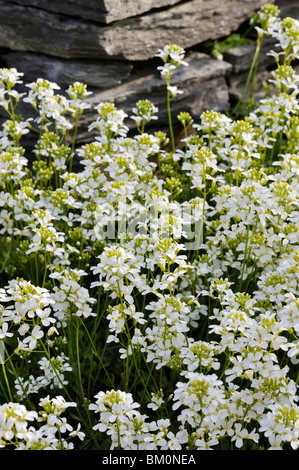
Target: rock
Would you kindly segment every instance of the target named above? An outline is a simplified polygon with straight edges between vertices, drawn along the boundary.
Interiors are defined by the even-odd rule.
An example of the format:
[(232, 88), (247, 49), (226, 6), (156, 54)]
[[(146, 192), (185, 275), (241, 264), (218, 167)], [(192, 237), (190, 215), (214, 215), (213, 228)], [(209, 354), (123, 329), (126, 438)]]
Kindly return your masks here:
[[(209, 39), (217, 39), (228, 35), (239, 27), (252, 11), (262, 5), (264, 1), (257, 1), (229, 0), (222, 2), (215, 0), (206, 1), (202, 0), (195, 0), (186, 2), (164, 11), (132, 19), (121, 24), (117, 23), (105, 32), (106, 41), (109, 46), (109, 53), (113, 55), (124, 54), (128, 60), (145, 60), (154, 55), (157, 48), (161, 48), (166, 44), (175, 42), (185, 48), (190, 48)], [(122, 38), (126, 43), (126, 51), (121, 52), (118, 45)]]
[(104, 89), (120, 85), (124, 81), (128, 78), (132, 70), (133, 66), (128, 62), (96, 60), (78, 60), (62, 59), (42, 54), (23, 52), (12, 52), (1, 55), (8, 68), (15, 67), (19, 72), (23, 72), (27, 82), (34, 81), (38, 78), (42, 78), (57, 83), (62, 87), (68, 86), (76, 81), (80, 81), (89, 86)]
[(95, 2), (94, 0), (84, 0), (84, 6), (81, 0), (65, 0), (62, 2), (59, 0), (15, 0), (16, 3), (26, 6), (33, 6), (51, 12), (58, 13), (70, 16), (80, 17), (86, 19), (98, 22), (109, 23), (142, 14), (151, 10), (170, 6), (180, 2), (182, 0), (159, 0), (159, 4), (157, 8), (157, 0), (126, 0), (125, 4), (118, 0), (99, 0)]
[(299, 19), (299, 1), (297, 0), (293, 1), (288, 4), (283, 5), (280, 7), (281, 15), (279, 16), (284, 17), (291, 17), (295, 19)]
[[(209, 0), (160, 0), (156, 2), (152, 0), (65, 0), (61, 2), (57, 0), (0, 0), (0, 36), (1, 60), (4, 66), (16, 68), (24, 74), (24, 83), (44, 78), (57, 83), (61, 88), (60, 94), (73, 82), (80, 81), (86, 84), (93, 93), (87, 100), (93, 107), (84, 113), (79, 128), (78, 143), (92, 140), (94, 135), (88, 132), (88, 125), (97, 118), (94, 106), (101, 102), (111, 101), (130, 116), (137, 101), (141, 99), (150, 99), (159, 109), (159, 120), (150, 124), (162, 130), (168, 131), (168, 119), (166, 105), (166, 87), (155, 66), (163, 62), (155, 56), (159, 49), (170, 43), (177, 43), (186, 50), (186, 57), (189, 67), (181, 67), (173, 77), (172, 83), (185, 92), (173, 100), (171, 106), (174, 124), (177, 123), (176, 116), (181, 111), (188, 111), (196, 121), (204, 110), (209, 109), (224, 112), (230, 109), (231, 97), (239, 95), (244, 77), (249, 68), (255, 45), (239, 50), (229, 51), (222, 61), (218, 61), (203, 53), (195, 52), (205, 40), (223, 39), (238, 29), (250, 14), (265, 4), (268, 0)], [(33, 111), (29, 104), (20, 103), (17, 112), (27, 118)], [(134, 120), (127, 119), (128, 128), (135, 129)], [(0, 120), (4, 118), (0, 109)], [(24, 85), (22, 91), (29, 91)]]
[(297, 0), (276, 0), (275, 2), (279, 8), (281, 12), (281, 16), (284, 17), (291, 17), (297, 19), (299, 18), (299, 1)]
[[(179, 68), (173, 76), (172, 83), (185, 93), (178, 94), (171, 104), (171, 108), (174, 122), (179, 111), (188, 111), (196, 120), (205, 109), (212, 109), (223, 112), (229, 108), (229, 95), (226, 77), (233, 67), (228, 62), (215, 60), (203, 53), (193, 53), (186, 58), (189, 66)], [(143, 72), (142, 76), (138, 76), (121, 85), (110, 90), (104, 91), (93, 90), (93, 94), (87, 99), (92, 108), (101, 102), (113, 102), (117, 108), (123, 110), (130, 117), (134, 106), (139, 99), (148, 99), (159, 108), (158, 121), (151, 121), (162, 130), (167, 130), (168, 122), (166, 103), (166, 85), (158, 74), (148, 74)], [(87, 110), (83, 116), (80, 126), (81, 133), (78, 137), (78, 141), (86, 141), (94, 138), (93, 134), (87, 132), (88, 125), (96, 118), (95, 113)], [(126, 123), (130, 129), (135, 127), (135, 121), (128, 119)], [(152, 127), (148, 123), (147, 128)]]
[(248, 16), (255, 9), (266, 3), (266, 0), (227, 0), (223, 2), (216, 0), (194, 0), (180, 3), (165, 10), (150, 12), (142, 16), (133, 17), (104, 26), (78, 18), (54, 13), (1, 0), (0, 5), (0, 46), (19, 51), (37, 52), (63, 58), (84, 59), (106, 58), (125, 59), (131, 61), (144, 61), (154, 56), (158, 48), (162, 48), (165, 44), (173, 42), (180, 44), (184, 48), (188, 48), (209, 39), (215, 39), (228, 35), (237, 28)]
[[(232, 74), (229, 78), (229, 94), (231, 98), (231, 103), (236, 103), (241, 97), (244, 91), (244, 87), (248, 76), (248, 69), (247, 71), (243, 71), (237, 74)], [(265, 98), (266, 88), (269, 78), (271, 78), (271, 75), (269, 71), (265, 69), (260, 70), (255, 79), (252, 98), (254, 99), (257, 104), (260, 100)], [(245, 101), (249, 96), (250, 90), (248, 90), (244, 99)]]

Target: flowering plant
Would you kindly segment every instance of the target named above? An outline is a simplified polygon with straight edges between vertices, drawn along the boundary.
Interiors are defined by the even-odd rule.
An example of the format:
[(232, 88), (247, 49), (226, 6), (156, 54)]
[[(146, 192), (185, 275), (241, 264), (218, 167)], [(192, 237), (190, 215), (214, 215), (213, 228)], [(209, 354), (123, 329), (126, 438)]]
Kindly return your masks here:
[[(8, 115), (0, 134), (0, 272), (0, 338), (3, 351), (0, 357), (0, 447), (14, 449), (131, 449), (144, 450), (259, 449), (297, 449), (299, 445), (298, 365), (299, 355), (299, 138), (298, 76), (292, 63), (298, 56), (299, 22), (291, 18), (281, 19), (273, 7), (265, 6), (257, 15), (259, 39), (269, 34), (277, 40), (278, 49), (273, 53), (277, 66), (270, 79), (271, 95), (260, 101), (248, 115), (236, 119), (212, 110), (204, 111), (197, 122), (184, 110), (177, 116), (185, 131), (184, 149), (175, 149), (170, 103), (179, 91), (170, 84), (172, 75), (180, 65), (186, 66), (183, 48), (170, 44), (157, 53), (164, 63), (159, 69), (165, 82), (172, 151), (166, 152), (167, 134), (145, 132), (151, 120), (158, 118), (158, 108), (148, 100), (140, 100), (131, 112), (137, 128), (137, 135), (130, 135), (126, 114), (109, 102), (96, 105), (97, 118), (89, 125), (95, 136), (91, 142), (80, 145), (75, 141), (82, 113), (89, 107), (87, 88), (76, 82), (64, 95), (56, 84), (40, 79), (28, 85), (28, 94), (16, 91), (23, 75), (14, 69), (0, 69), (0, 105)], [(16, 113), (21, 100), (32, 106), (35, 116), (25, 119)], [(25, 150), (22, 139), (30, 133), (35, 139), (33, 151)], [(188, 136), (187, 127), (194, 126), (195, 135)], [(75, 157), (80, 168), (72, 170)]]

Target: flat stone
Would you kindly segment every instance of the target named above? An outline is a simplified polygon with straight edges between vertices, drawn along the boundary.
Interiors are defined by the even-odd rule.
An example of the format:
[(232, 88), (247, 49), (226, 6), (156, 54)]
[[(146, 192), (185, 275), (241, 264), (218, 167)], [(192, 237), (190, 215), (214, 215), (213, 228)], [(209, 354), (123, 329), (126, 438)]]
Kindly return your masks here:
[(120, 85), (123, 81), (127, 80), (133, 67), (129, 62), (125, 62), (112, 60), (107, 61), (103, 60), (96, 60), (62, 59), (37, 53), (21, 52), (12, 52), (1, 55), (5, 62), (8, 68), (15, 67), (19, 72), (23, 72), (26, 81), (34, 81), (38, 78), (42, 78), (56, 83), (63, 87), (70, 85), (76, 81), (80, 81), (89, 86), (101, 89), (105, 89)]
[(285, 2), (285, 4), (280, 5), (278, 4), (279, 7), (281, 12), (281, 17), (291, 17), (295, 19), (299, 19), (299, 2), (298, 0), (295, 0), (291, 1)]
[[(233, 102), (237, 102), (241, 97), (243, 93), (246, 81), (248, 74), (248, 69), (247, 71), (243, 71), (238, 74), (232, 74), (229, 78), (229, 93)], [(253, 98), (257, 104), (261, 99), (265, 98), (265, 85), (271, 77), (271, 73), (266, 69), (263, 69), (258, 72), (255, 79), (253, 91)], [(245, 98), (246, 100), (248, 97), (248, 91)]]
[[(248, 71), (250, 67), (253, 60), (256, 48), (256, 41), (251, 43), (239, 46), (229, 49), (223, 53), (223, 57), (226, 61), (231, 63), (233, 66), (233, 73), (237, 74), (244, 71)], [(263, 41), (260, 53), (259, 59), (259, 63), (263, 69), (270, 67), (275, 65), (275, 61), (273, 57), (268, 55), (270, 50), (278, 50), (275, 46), (277, 41), (271, 38), (265, 38)]]
[[(172, 83), (185, 93), (176, 96), (171, 103), (171, 107), (174, 123), (179, 112), (184, 111), (189, 112), (196, 120), (205, 109), (212, 109), (219, 112), (229, 109), (229, 95), (226, 77), (233, 67), (228, 62), (215, 60), (203, 53), (193, 53), (186, 59), (190, 66), (179, 68), (173, 76)], [(118, 109), (122, 109), (128, 116), (132, 116), (132, 109), (139, 99), (148, 99), (159, 109), (158, 120), (148, 124), (147, 129), (156, 124), (160, 130), (167, 130), (168, 122), (166, 103), (166, 86), (160, 75), (152, 73), (143, 75), (130, 80), (126, 83), (107, 91), (92, 90), (93, 94), (86, 99), (91, 106), (91, 111), (87, 110), (83, 115), (80, 125), (80, 133), (77, 139), (85, 141), (94, 138), (93, 133), (87, 133), (88, 125), (97, 117), (92, 108), (101, 102), (113, 102)], [(126, 123), (129, 128), (135, 128), (134, 120), (127, 119)]]
[(13, 50), (36, 52), (64, 58), (91, 59), (109, 58), (122, 59), (133, 61), (144, 61), (154, 56), (158, 49), (169, 43), (176, 43), (185, 49), (207, 40), (211, 40), (226, 36), (239, 27), (242, 22), (256, 9), (265, 4), (267, 0), (227, 0), (223, 2), (216, 0), (194, 0), (181, 3), (164, 10), (153, 12), (103, 26), (77, 18), (49, 12), (37, 8), (24, 6), (2, 0), (0, 0), (0, 46), (9, 48)]

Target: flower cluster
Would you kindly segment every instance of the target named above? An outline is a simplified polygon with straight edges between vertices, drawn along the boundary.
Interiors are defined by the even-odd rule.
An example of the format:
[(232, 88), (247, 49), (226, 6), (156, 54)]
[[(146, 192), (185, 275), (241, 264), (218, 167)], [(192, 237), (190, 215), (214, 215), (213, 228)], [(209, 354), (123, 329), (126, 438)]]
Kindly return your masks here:
[[(84, 433), (80, 432), (80, 425), (76, 431), (67, 421), (63, 415), (68, 408), (76, 406), (76, 404), (71, 402), (66, 402), (62, 396), (58, 396), (52, 399), (48, 396), (39, 401), (40, 411), (28, 411), (24, 405), (17, 403), (8, 403), (0, 406), (0, 447), (4, 448), (9, 445), (18, 450), (72, 450), (74, 447), (72, 442), (68, 443), (68, 439), (78, 436), (80, 439), (84, 439)], [(63, 437), (66, 433), (68, 437)], [(36, 423), (35, 425), (30, 423)]]
[(55, 302), (51, 298), (50, 294), (47, 289), (32, 285), (31, 281), (26, 281), (22, 279), (17, 279), (10, 281), (5, 290), (6, 295), (2, 297), (2, 301), (8, 307), (2, 309), (1, 320), (5, 333), (3, 337), (9, 336), (13, 336), (12, 331), (18, 326), (16, 333), (18, 342), (17, 351), (24, 350), (34, 350), (40, 339), (44, 337), (46, 329), (48, 337), (55, 333), (55, 320), (52, 315), (51, 305)]
[(93, 427), (101, 432), (107, 432), (111, 437), (111, 449), (118, 449), (123, 448), (129, 450), (163, 450), (167, 449), (178, 450), (182, 449), (182, 444), (187, 442), (188, 436), (186, 431), (182, 430), (175, 434), (169, 429), (171, 424), (169, 419), (161, 419), (156, 421), (148, 422), (148, 415), (142, 415), (137, 409), (140, 405), (134, 402), (131, 394), (119, 391), (112, 390), (105, 392), (99, 392), (95, 397), (97, 401), (89, 406), (90, 410), (100, 414), (100, 419), (98, 424)]

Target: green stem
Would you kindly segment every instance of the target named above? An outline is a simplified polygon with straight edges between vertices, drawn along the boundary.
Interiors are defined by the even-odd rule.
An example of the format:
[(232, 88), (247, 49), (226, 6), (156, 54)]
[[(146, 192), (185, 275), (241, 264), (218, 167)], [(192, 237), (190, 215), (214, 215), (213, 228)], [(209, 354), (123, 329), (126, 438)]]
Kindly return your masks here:
[[(138, 366), (134, 352), (134, 347), (131, 340), (131, 337), (128, 323), (127, 322), (127, 317), (125, 323), (126, 324), (127, 336), (128, 342), (128, 346), (131, 347), (134, 365), (138, 375), (143, 385), (143, 389), (148, 395), (151, 399), (151, 396), (148, 390), (147, 386), (144, 381), (143, 378), (142, 374), (140, 370), (140, 367)], [(127, 358), (128, 360), (128, 355)]]
[(4, 361), (1, 361), (2, 365), (2, 369), (4, 377), (4, 378), (8, 392), (9, 396), (11, 402), (13, 402), (12, 394), (11, 391), (8, 379), (6, 372), (5, 364)]
[(78, 374), (79, 386), (81, 391), (83, 402), (84, 400), (84, 393), (82, 383), (81, 368), (80, 357), (79, 338), (79, 328), (77, 324), (76, 329), (76, 349), (77, 367)]
[(45, 250), (44, 259), (44, 272), (42, 286), (43, 287), (45, 286), (47, 273), (47, 257), (46, 252)]
[[(170, 103), (170, 93), (168, 89), (167, 90), (167, 108), (169, 127), (170, 135), (172, 148), (173, 154), (175, 151), (175, 143), (173, 131), (172, 121)], [(168, 86), (170, 84), (169, 82)], [(170, 80), (169, 81), (170, 83)]]
[(74, 132), (73, 140), (71, 150), (70, 161), (69, 168), (69, 172), (70, 174), (72, 170), (73, 158), (75, 146), (77, 136), (79, 120), (79, 114), (77, 111), (76, 116), (76, 118)]
[(251, 88), (251, 92), (250, 97), (252, 97), (257, 70), (258, 65), (258, 61), (260, 53), (264, 35), (263, 34), (259, 34), (257, 39), (257, 43), (256, 48), (254, 55), (244, 88), (242, 94), (237, 103), (233, 109), (233, 114), (236, 114), (247, 92), (247, 90), (252, 79)]
[(250, 98), (252, 98), (254, 93), (254, 86), (257, 72), (258, 66), (258, 61), (261, 49), (262, 42), (263, 38), (263, 36), (258, 36), (258, 40), (254, 58), (253, 61), (252, 79), (251, 83), (251, 87)]
[(34, 409), (34, 406), (29, 398), (29, 397), (23, 385), (15, 368), (10, 354), (8, 354), (8, 352), (6, 348), (5, 347), (5, 351), (7, 359), (8, 360), (13, 373), (21, 388), (31, 409)]
[[(113, 384), (111, 381), (111, 374), (108, 373), (103, 363), (101, 356), (97, 353), (96, 348), (90, 335), (90, 334), (81, 318), (79, 318), (79, 319), (82, 324), (91, 343), (91, 344), (93, 351), (93, 352), (98, 359), (101, 365), (101, 366), (110, 382), (111, 386), (113, 386)], [(106, 342), (105, 344), (107, 344)]]
[[(203, 237), (204, 228), (205, 208), (207, 196), (206, 181), (205, 174), (204, 176), (204, 182), (203, 201), (202, 213), (202, 217), (200, 221), (200, 225), (199, 230), (197, 235), (196, 244), (194, 251), (194, 255), (193, 260), (197, 258), (199, 251), (201, 238), (204, 242)], [(193, 271), (196, 273), (196, 270)]]
[(240, 292), (243, 284), (243, 277), (245, 269), (245, 267), (247, 263), (248, 244), (249, 240), (249, 226), (248, 224), (247, 229), (246, 243), (245, 246), (244, 257), (243, 261), (241, 274), (240, 279), (239, 290)]

